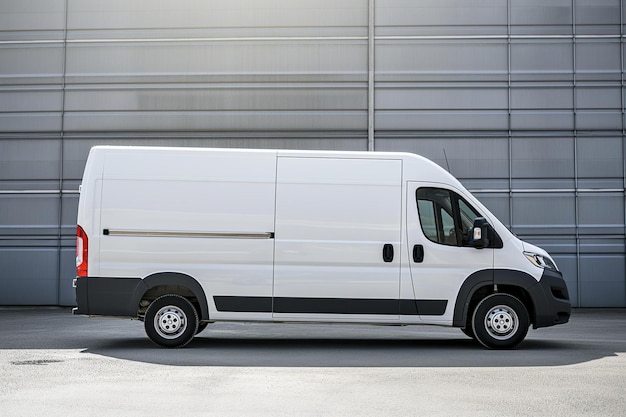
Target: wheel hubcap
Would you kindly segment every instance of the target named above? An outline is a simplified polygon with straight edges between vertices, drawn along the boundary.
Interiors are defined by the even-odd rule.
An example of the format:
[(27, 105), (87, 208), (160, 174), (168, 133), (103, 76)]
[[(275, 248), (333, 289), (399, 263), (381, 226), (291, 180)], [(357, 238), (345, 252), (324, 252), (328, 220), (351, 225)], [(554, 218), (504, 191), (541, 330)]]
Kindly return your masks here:
[(184, 332), (187, 327), (187, 321), (185, 313), (179, 308), (175, 306), (165, 306), (158, 311), (154, 318), (155, 328), (161, 337), (168, 339), (174, 339)]
[(505, 340), (511, 337), (516, 331), (518, 324), (518, 317), (514, 310), (507, 306), (501, 305), (492, 308), (485, 317), (485, 327), (493, 338), (500, 340)]

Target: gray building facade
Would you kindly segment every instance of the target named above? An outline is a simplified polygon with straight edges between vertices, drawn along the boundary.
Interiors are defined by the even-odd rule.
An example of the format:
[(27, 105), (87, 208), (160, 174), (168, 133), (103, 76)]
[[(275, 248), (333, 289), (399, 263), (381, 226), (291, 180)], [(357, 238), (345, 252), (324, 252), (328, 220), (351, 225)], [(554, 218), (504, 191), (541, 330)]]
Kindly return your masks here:
[(626, 307), (625, 204), (625, 141), (624, 40), (626, 15), (623, 0), (187, 0), (172, 1), (0, 0), (0, 305), (73, 305), (75, 223), (80, 179), (89, 148), (96, 144), (407, 151), (424, 155), (450, 170), (520, 237), (550, 250), (565, 275), (576, 307)]

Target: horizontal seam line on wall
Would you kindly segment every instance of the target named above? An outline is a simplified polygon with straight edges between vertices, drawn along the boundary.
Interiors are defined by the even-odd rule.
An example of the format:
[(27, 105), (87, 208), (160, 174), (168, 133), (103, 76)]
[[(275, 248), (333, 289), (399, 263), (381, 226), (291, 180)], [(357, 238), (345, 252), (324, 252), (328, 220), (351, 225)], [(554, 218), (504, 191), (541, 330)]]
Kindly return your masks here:
[[(123, 38), (79, 39), (29, 40), (10, 40), (0, 41), (0, 45), (59, 44), (122, 43), (150, 43), (169, 42), (173, 43), (184, 42), (234, 42), (283, 41), (314, 41), (318, 40), (339, 41), (365, 41), (369, 38), (365, 36), (307, 37), (223, 37), (209, 38), (205, 37), (199, 38)], [(375, 36), (374, 40), (504, 40), (509, 39), (514, 40), (518, 39), (522, 40), (561, 39), (569, 40), (574, 39), (621, 39), (626, 38), (626, 34), (590, 35), (573, 34), (569, 35), (505, 35), (402, 35), (398, 36), (390, 35), (383, 35)]]
[(17, 195), (24, 194), (60, 194), (58, 193), (65, 194), (79, 194), (79, 190), (0, 190), (0, 195), (9, 195), (13, 194)]

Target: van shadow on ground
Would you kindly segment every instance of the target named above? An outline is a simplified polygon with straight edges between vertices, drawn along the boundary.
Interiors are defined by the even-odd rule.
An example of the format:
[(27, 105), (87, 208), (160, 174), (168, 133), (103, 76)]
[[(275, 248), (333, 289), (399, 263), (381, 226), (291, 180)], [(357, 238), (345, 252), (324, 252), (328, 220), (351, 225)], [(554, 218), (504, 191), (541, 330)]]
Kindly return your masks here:
[(600, 310), (576, 310), (569, 324), (538, 330), (530, 330), (527, 339), (515, 350), (502, 351), (486, 350), (461, 333), (459, 329), (423, 326), (390, 327), (359, 325), (216, 323), (211, 325), (183, 349), (163, 349), (156, 346), (146, 337), (142, 322), (122, 319), (89, 318), (72, 316), (70, 309), (0, 309), (0, 350), (28, 350), (39, 351), (59, 349), (77, 350), (84, 353), (119, 359), (146, 363), (177, 366), (295, 367), (532, 367), (573, 365), (613, 356), (626, 351), (626, 309)]
[[(311, 332), (308, 325), (276, 335), (263, 335), (265, 328), (254, 330), (255, 325), (249, 325), (253, 327), (236, 336), (224, 336), (207, 330), (199, 335), (187, 346), (181, 349), (165, 349), (156, 347), (145, 337), (101, 341), (83, 352), (126, 360), (174, 366), (232, 366), (255, 367), (516, 367), (561, 366), (576, 364), (611, 356), (616, 356), (616, 352), (626, 351), (626, 343), (580, 342), (569, 340), (545, 339), (535, 336), (530, 337), (514, 350), (501, 351), (487, 350), (460, 333), (456, 336), (449, 335), (452, 329), (444, 329), (444, 335), (437, 335), (435, 329), (422, 336), (418, 327), (412, 327), (416, 334), (411, 337), (395, 334), (394, 329), (388, 329), (389, 333), (385, 338), (385, 330), (375, 328), (373, 333), (364, 326), (359, 335), (352, 334), (326, 337), (315, 334), (321, 329)], [(341, 335), (341, 330), (333, 330)]]

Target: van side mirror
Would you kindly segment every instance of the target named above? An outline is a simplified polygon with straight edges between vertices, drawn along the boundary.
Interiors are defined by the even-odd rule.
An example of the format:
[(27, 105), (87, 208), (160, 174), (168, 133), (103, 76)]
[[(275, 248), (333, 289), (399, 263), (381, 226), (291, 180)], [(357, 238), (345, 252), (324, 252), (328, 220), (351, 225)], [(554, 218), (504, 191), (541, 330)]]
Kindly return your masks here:
[(487, 220), (483, 217), (479, 217), (474, 220), (472, 238), (470, 242), (471, 246), (480, 249), (488, 247), (490, 242), (489, 239), (489, 230), (490, 226)]

